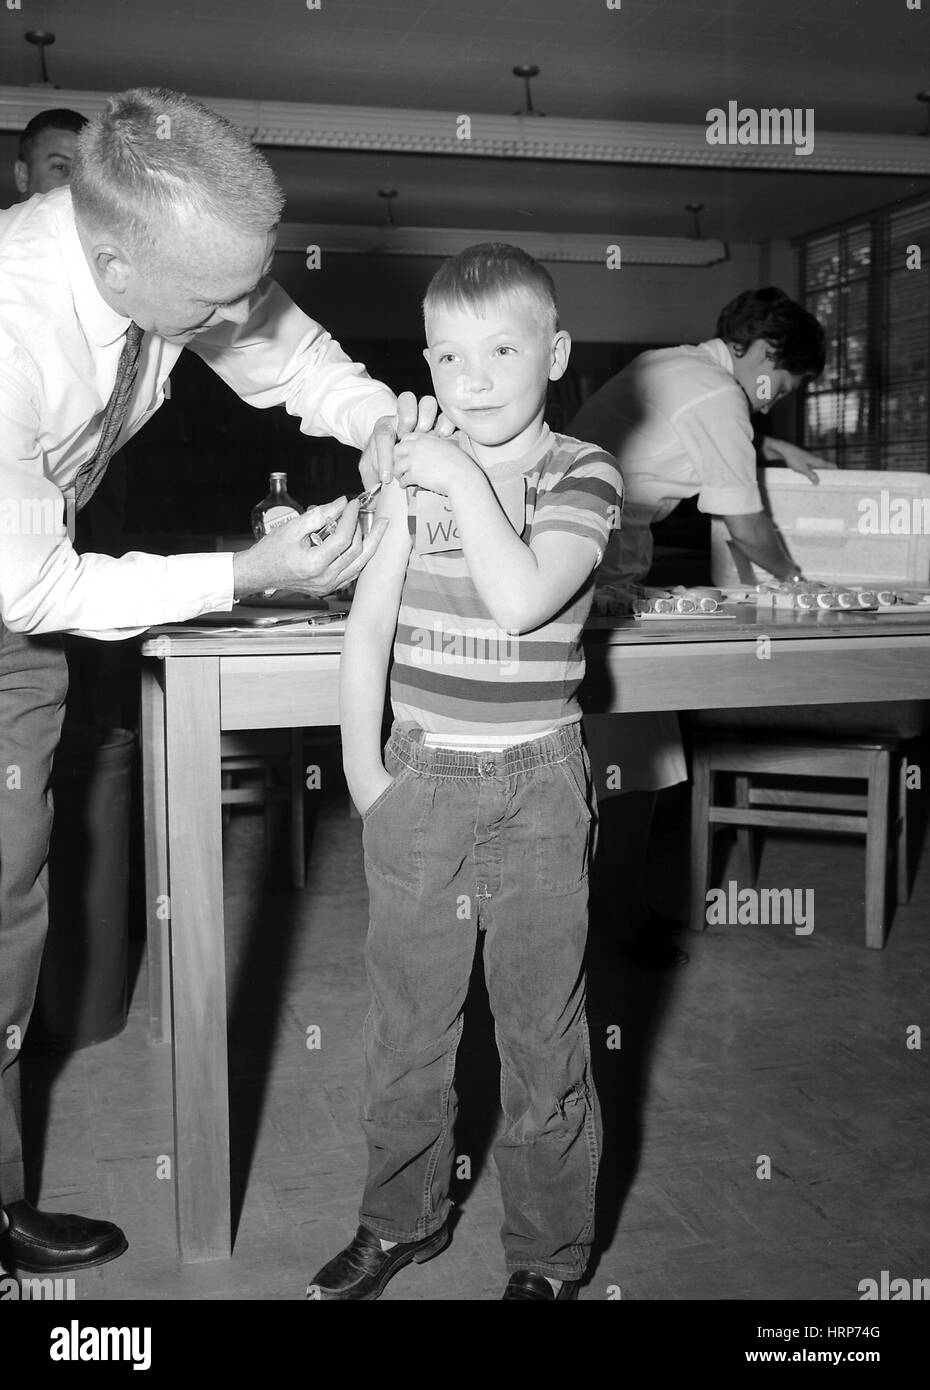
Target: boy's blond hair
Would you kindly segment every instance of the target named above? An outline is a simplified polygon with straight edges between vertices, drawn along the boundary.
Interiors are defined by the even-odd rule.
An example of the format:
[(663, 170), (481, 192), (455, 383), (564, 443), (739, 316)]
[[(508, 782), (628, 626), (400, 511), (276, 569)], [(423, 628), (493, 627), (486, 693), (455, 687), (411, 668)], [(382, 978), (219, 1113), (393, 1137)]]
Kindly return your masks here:
[(429, 315), (444, 307), (463, 309), (470, 312), (485, 310), (489, 302), (500, 301), (519, 293), (526, 295), (538, 307), (541, 328), (551, 336), (558, 331), (559, 321), (554, 282), (546, 269), (521, 248), (504, 243), (481, 243), (465, 249), (443, 263), (429, 284), (423, 303), (424, 322), (428, 324)]

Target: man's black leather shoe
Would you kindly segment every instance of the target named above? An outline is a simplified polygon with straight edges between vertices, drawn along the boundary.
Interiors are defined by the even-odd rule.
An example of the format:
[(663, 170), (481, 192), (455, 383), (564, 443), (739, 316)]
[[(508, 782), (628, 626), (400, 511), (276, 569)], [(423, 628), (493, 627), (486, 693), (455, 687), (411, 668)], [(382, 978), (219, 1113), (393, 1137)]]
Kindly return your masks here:
[(387, 1251), (382, 1251), (379, 1237), (363, 1226), (359, 1226), (357, 1233), (349, 1245), (322, 1268), (308, 1286), (306, 1299), (333, 1300), (374, 1300), (379, 1298), (390, 1278), (410, 1262), (422, 1263), (440, 1253), (449, 1242), (449, 1232), (446, 1226), (421, 1241), (399, 1243)]
[(578, 1299), (579, 1280), (564, 1280), (557, 1294), (554, 1290), (547, 1278), (532, 1271), (522, 1270), (512, 1274), (501, 1300), (544, 1300), (553, 1301)]
[(118, 1257), (127, 1249), (127, 1241), (122, 1231), (112, 1223), (84, 1218), (78, 1215), (40, 1212), (23, 1200), (12, 1203), (3, 1209), (9, 1222), (8, 1228), (0, 1233), (0, 1262), (11, 1271), (23, 1270), (31, 1273), (54, 1274), (80, 1270), (102, 1264)]

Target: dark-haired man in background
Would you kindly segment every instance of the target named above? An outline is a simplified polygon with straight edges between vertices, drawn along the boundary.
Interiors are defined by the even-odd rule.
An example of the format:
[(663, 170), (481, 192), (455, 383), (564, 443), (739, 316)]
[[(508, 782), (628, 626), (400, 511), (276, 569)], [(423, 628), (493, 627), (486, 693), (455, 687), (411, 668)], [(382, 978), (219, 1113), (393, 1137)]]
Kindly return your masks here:
[(45, 193), (69, 183), (75, 151), (76, 137), (88, 122), (83, 115), (67, 108), (45, 110), (32, 117), (20, 136), (18, 155), (14, 165), (14, 179), (18, 193), (26, 199), (37, 193)]
[[(764, 508), (758, 484), (752, 413), (763, 413), (824, 369), (825, 347), (823, 328), (811, 314), (776, 288), (742, 292), (720, 312), (716, 337), (704, 342), (643, 353), (590, 397), (567, 429), (571, 435), (597, 444), (616, 455), (624, 483), (623, 523), (613, 532), (597, 576), (595, 606), (601, 612), (626, 613), (653, 563), (652, 525), (666, 518), (684, 498), (696, 497), (698, 510), (723, 517), (734, 543), (749, 559), (781, 581), (802, 577)], [(655, 928), (672, 925), (648, 906), (644, 867), (656, 792), (686, 780), (687, 772), (676, 714), (662, 711), (618, 716), (586, 715), (585, 732), (599, 804), (602, 842), (611, 848), (602, 858), (610, 872), (609, 897), (624, 904), (620, 931), (628, 953), (643, 964), (659, 966), (685, 962), (688, 958)], [(761, 446), (766, 461), (784, 464), (817, 483), (816, 467), (830, 466), (791, 443), (765, 438)], [(620, 788), (608, 784), (610, 767), (620, 767)]]

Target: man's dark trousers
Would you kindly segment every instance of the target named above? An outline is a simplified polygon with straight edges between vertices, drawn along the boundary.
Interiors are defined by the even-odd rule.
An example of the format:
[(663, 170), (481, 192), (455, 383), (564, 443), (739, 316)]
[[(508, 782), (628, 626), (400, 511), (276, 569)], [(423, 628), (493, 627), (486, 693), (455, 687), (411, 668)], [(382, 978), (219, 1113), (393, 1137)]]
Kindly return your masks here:
[(32, 637), (9, 631), (0, 620), (0, 1202), (5, 1206), (24, 1198), (20, 1105), (20, 1051), (34, 1003), (41, 960), (48, 927), (48, 855), (52, 821), (50, 778), (54, 753), (60, 738), (68, 680), (61, 640), (57, 635)]

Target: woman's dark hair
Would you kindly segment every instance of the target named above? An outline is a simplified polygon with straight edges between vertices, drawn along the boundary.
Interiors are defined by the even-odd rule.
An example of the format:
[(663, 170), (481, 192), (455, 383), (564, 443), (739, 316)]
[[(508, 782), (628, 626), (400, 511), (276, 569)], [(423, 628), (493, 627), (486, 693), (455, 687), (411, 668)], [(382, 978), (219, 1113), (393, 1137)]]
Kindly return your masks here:
[(719, 316), (716, 330), (717, 336), (735, 344), (744, 351), (756, 340), (762, 339), (775, 351), (776, 367), (806, 378), (816, 377), (822, 372), (825, 362), (825, 335), (820, 323), (812, 314), (775, 287), (744, 291), (724, 307)]

